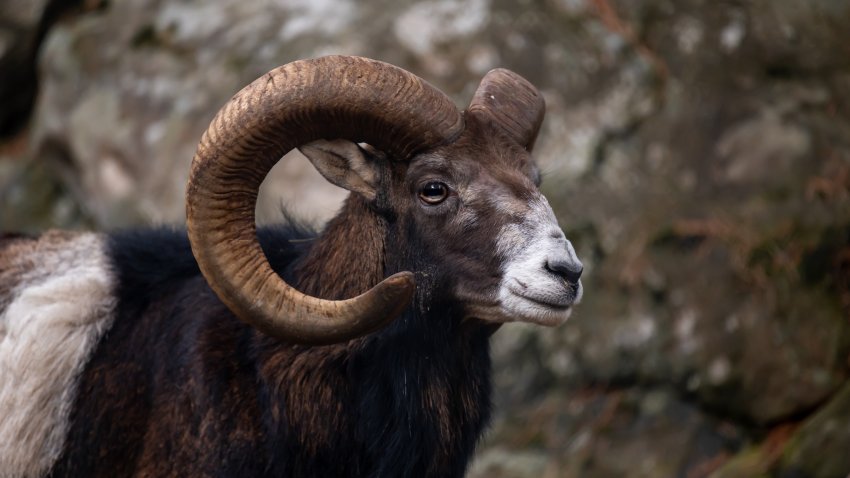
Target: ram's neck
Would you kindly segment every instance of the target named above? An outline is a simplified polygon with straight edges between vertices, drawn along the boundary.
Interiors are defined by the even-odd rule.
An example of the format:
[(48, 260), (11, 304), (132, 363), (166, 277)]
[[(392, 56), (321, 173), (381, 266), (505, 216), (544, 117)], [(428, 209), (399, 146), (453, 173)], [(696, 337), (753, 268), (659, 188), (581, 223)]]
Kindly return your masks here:
[(307, 253), (294, 265), (295, 286), (305, 293), (319, 298), (336, 300), (350, 298), (367, 290), (384, 278), (386, 221), (380, 217), (357, 195), (351, 195), (345, 202), (340, 213), (332, 219)]
[(265, 338), (261, 356), (260, 376), (269, 393), (267, 400), (283, 404), (276, 435), (269, 434), (268, 439), (285, 441), (294, 429), (299, 447), (315, 450), (315, 462), (334, 463), (340, 459), (332, 451), (345, 446), (365, 446), (363, 462), (339, 464), (340, 471), (332, 470), (326, 476), (344, 475), (354, 469), (369, 470), (379, 476), (461, 476), (490, 413), (490, 367), (487, 332), (478, 325), (459, 322), (459, 305), (449, 301), (423, 251), (427, 249), (410, 237), (402, 238), (391, 227), (405, 228), (403, 224), (390, 224), (357, 197), (352, 196), (289, 273), (293, 284), (307, 294), (327, 299), (350, 298), (372, 287), (389, 272), (402, 268), (416, 272), (417, 289), (413, 304), (389, 326), (374, 335), (332, 346), (299, 348), (283, 345)]

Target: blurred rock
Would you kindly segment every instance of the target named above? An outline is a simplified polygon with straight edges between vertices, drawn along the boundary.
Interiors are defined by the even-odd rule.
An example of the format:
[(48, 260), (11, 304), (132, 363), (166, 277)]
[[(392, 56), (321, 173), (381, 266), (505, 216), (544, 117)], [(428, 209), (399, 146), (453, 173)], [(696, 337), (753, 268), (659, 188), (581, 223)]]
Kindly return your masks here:
[(0, 136), (7, 135), (19, 127), (30, 107), (36, 91), (36, 80), (35, 61), (40, 22), (49, 0), (8, 0), (0, 3), (0, 102), (3, 106), (0, 110)]
[[(31, 110), (36, 93), (38, 80), (36, 67), (38, 48), (49, 27), (66, 11), (79, 7), (83, 0), (6, 0), (0, 4), (0, 106), (0, 137), (10, 136), (17, 132), (24, 126)], [(89, 8), (97, 8), (98, 2), (91, 0), (85, 2)]]
[[(103, 12), (81, 16), (53, 29), (45, 44), (41, 58), (43, 85), (33, 123), (33, 156), (50, 161), (57, 155), (68, 157), (77, 171), (75, 188), (80, 192), (78, 198), (101, 226), (116, 227), (139, 223), (182, 223), (184, 187), (195, 145), (213, 115), (237, 90), (271, 68), (294, 59), (316, 55), (315, 49), (293, 48), (278, 37), (284, 37), (295, 43), (301, 37), (322, 34), (297, 23), (335, 15), (340, 26), (348, 23), (344, 6), (329, 12), (315, 11), (305, 5), (284, 3), (266, 9), (263, 2), (180, 3), (149, 1), (115, 2)], [(288, 190), (288, 198), (263, 194), (258, 213), (261, 221), (280, 220), (281, 202), (296, 202), (296, 210), (308, 204), (307, 214), (325, 218), (333, 213), (344, 193), (322, 180), (302, 158), (280, 165), (266, 183), (267, 189)]]
[(469, 477), (526, 477), (563, 478), (572, 477), (593, 478), (620, 477), (661, 478), (703, 476), (726, 461), (743, 436), (742, 431), (733, 425), (706, 418), (696, 409), (684, 403), (668, 390), (631, 388), (618, 391), (586, 389), (567, 392), (552, 391), (534, 407), (517, 411), (514, 416), (498, 422), (486, 441), (499, 443), (480, 455), (472, 467)]
[(775, 74), (802, 74), (850, 68), (850, 56), (833, 53), (846, 47), (846, 35), (841, 32), (846, 26), (845, 22), (850, 14), (850, 5), (842, 0), (816, 0), (805, 2), (799, 2), (792, 0), (761, 0), (754, 2), (750, 11), (759, 13), (752, 16), (752, 33), (763, 63)]
[[(768, 47), (762, 37), (746, 34), (749, 23), (766, 21), (757, 9), (692, 2), (596, 2), (601, 21), (631, 45), (612, 76), (623, 82), (599, 86), (595, 95), (572, 108), (600, 112), (613, 108), (608, 122), (588, 116), (578, 123), (593, 125), (586, 171), (558, 170), (544, 186), (587, 266), (586, 301), (562, 331), (528, 330), (523, 355), (541, 367), (533, 374), (518, 370), (512, 349), (497, 358), (500, 384), (527, 383), (676, 383), (682, 392), (708, 407), (750, 423), (773, 423), (806, 412), (824, 401), (847, 379), (848, 303), (842, 297), (842, 262), (850, 237), (840, 232), (839, 245), (822, 246), (836, 224), (845, 232), (850, 224), (848, 195), (850, 163), (850, 109), (841, 109), (848, 94), (846, 62), (829, 63), (836, 70), (819, 75), (776, 75), (773, 59), (754, 53)], [(833, 20), (819, 23), (818, 48), (837, 48), (845, 32)], [(820, 17), (821, 6), (813, 3), (802, 16), (777, 6), (770, 12), (793, 24)], [(802, 268), (816, 256), (822, 268), (816, 280), (806, 278)], [(515, 405), (540, 390), (519, 385), (511, 396)], [(850, 9), (834, 5), (831, 14), (850, 20)], [(572, 148), (567, 136), (556, 136), (563, 151)], [(807, 59), (791, 57), (786, 65), (796, 68)], [(625, 90), (629, 100), (615, 100)]]
[(711, 474), (709, 478), (748, 478), (756, 476), (769, 476), (781, 478), (845, 478), (850, 475), (850, 456), (847, 452), (850, 447), (850, 385), (845, 385), (833, 398), (818, 411), (799, 424), (795, 423), (777, 427), (769, 432), (761, 443), (749, 446), (729, 459)]
[(478, 457), (468, 474), (470, 478), (478, 477), (497, 478), (535, 478), (546, 475), (548, 454), (542, 452), (512, 451), (499, 448), (491, 448)]
[(27, 158), (21, 146), (26, 142), (20, 138), (0, 149), (0, 232), (14, 232), (37, 233), (50, 228), (75, 228), (91, 226), (90, 218), (75, 199), (74, 195), (68, 190), (66, 177), (71, 173), (60, 164), (55, 164), (45, 161), (32, 161)]
[(792, 436), (784, 451), (780, 466), (780, 477), (808, 476), (846, 478), (850, 473), (850, 435), (850, 384), (848, 384), (825, 405), (821, 410), (805, 421), (798, 431)]

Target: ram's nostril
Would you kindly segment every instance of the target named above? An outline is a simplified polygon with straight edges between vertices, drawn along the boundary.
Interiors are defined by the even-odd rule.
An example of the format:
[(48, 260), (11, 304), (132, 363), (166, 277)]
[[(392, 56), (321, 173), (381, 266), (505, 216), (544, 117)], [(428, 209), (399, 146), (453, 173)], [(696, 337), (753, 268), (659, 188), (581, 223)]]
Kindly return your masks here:
[(549, 259), (546, 264), (546, 269), (552, 273), (561, 276), (569, 282), (574, 284), (578, 282), (583, 271), (583, 266), (581, 262), (561, 259)]

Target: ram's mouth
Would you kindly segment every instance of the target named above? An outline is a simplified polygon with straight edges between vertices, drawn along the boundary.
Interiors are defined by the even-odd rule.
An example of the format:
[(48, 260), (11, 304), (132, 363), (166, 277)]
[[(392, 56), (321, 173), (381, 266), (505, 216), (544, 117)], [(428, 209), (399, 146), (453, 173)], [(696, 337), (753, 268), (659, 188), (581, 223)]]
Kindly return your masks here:
[(467, 302), (466, 311), (466, 318), (479, 320), (493, 323), (524, 322), (547, 326), (556, 326), (566, 321), (571, 316), (574, 300), (553, 302), (534, 297), (529, 297), (503, 290), (498, 300), (484, 300)]
[(508, 291), (514, 296), (518, 298), (529, 302), (538, 306), (558, 310), (562, 310), (570, 308), (575, 302), (576, 294), (572, 289), (567, 290), (565, 294), (535, 294), (531, 293), (526, 289), (521, 289), (514, 287), (508, 287)]
[(573, 301), (554, 303), (542, 300), (538, 298), (512, 293), (510, 295), (503, 298), (503, 306), (507, 315), (511, 316), (513, 321), (527, 322), (547, 326), (554, 326), (559, 325), (567, 320), (571, 316)]
[(581, 299), (581, 286), (577, 284), (573, 285), (563, 282), (556, 284), (549, 283), (547, 287), (534, 287), (529, 284), (524, 284), (516, 280), (509, 280), (501, 289), (499, 293), (500, 304), (506, 316), (511, 317), (510, 321), (518, 321), (547, 326), (556, 326), (566, 321), (572, 313), (572, 307)]
[(457, 291), (459, 300), (465, 303), (466, 317), (492, 323), (523, 322), (547, 326), (558, 326), (570, 317), (574, 305), (580, 302), (582, 295), (582, 288), (580, 284), (570, 284), (562, 281), (545, 283), (545, 287), (535, 287), (531, 284), (524, 284), (514, 279), (507, 279), (492, 292), (471, 291), (463, 288)]

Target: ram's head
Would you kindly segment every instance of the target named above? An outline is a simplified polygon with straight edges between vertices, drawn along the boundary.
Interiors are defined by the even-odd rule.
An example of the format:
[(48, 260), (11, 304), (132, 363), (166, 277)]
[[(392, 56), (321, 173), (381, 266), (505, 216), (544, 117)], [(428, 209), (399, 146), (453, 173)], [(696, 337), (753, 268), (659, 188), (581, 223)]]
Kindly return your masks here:
[[(524, 79), (508, 70), (493, 70), (484, 77), (469, 107), (463, 113), (443, 94), (411, 73), (380, 62), (355, 57), (327, 57), (291, 63), (271, 72), (242, 90), (221, 110), (202, 139), (192, 167), (187, 203), (189, 231), (194, 253), (208, 282), (235, 314), (273, 336), (305, 343), (327, 343), (347, 340), (374, 331), (393, 320), (409, 305), (415, 288), (414, 272), (426, 277), (444, 300), (456, 302), (463, 310), (462, 317), (495, 322), (522, 321), (553, 325), (563, 322), (581, 296), (581, 265), (539, 189), (540, 175), (530, 155), (545, 110), (540, 92)], [(284, 153), (298, 146), (327, 180), (351, 191), (359, 202), (388, 224), (384, 256), (376, 259), (383, 270), (401, 270), (357, 297), (345, 300), (325, 300), (301, 294), (273, 272), (255, 238), (254, 211), (258, 187), (269, 170)], [(356, 220), (338, 216), (335, 220)]]

